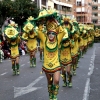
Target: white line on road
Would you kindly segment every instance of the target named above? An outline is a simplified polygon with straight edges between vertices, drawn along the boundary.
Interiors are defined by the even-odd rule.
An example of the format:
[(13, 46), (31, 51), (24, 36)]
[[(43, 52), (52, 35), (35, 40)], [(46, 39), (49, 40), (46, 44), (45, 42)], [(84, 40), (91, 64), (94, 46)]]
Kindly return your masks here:
[(41, 76), (27, 86), (25, 87), (14, 87), (14, 98), (18, 97), (23, 95), (34, 91), (42, 88), (43, 87), (32, 87), (41, 80), (44, 76)]
[(84, 92), (83, 99), (84, 100), (88, 100), (90, 89), (90, 78), (87, 78), (87, 79)]
[(88, 100), (89, 99), (90, 87), (90, 78), (92, 74), (94, 69), (94, 65), (95, 55), (96, 48), (94, 48), (92, 57), (90, 58), (92, 58), (91, 63), (89, 69), (90, 69), (88, 73), (89, 77), (88, 79), (87, 77), (87, 79), (84, 92), (83, 96), (83, 100)]
[(1, 76), (5, 75), (6, 74), (8, 73), (6, 72), (4, 73), (2, 73)]
[(24, 64), (20, 65), (22, 66), (26, 65)]

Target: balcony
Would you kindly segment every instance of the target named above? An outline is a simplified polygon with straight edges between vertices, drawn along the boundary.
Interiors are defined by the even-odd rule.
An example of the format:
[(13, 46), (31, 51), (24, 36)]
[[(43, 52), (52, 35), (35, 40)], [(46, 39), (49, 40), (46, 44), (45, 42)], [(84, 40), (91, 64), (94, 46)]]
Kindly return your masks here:
[(98, 19), (98, 16), (92, 16), (92, 19)]
[(92, 1), (92, 4), (98, 4), (98, 1), (94, 2), (96, 1)]
[(100, 10), (92, 10), (93, 13), (100, 13)]
[(100, 20), (100, 16), (94, 16), (96, 17), (92, 16), (92, 19), (95, 20)]
[[(72, 7), (73, 7), (73, 2), (70, 2), (70, 3), (65, 0), (52, 0), (53, 2), (54, 3), (61, 6)], [(71, 0), (71, 1), (72, 1), (73, 0)]]
[(73, 4), (73, 0), (55, 0), (57, 1), (69, 4)]

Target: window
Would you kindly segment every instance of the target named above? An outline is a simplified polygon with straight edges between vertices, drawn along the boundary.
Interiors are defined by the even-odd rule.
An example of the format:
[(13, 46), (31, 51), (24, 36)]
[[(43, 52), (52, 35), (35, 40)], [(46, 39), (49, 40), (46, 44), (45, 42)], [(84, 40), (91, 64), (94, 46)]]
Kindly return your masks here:
[(96, 24), (98, 23), (98, 20), (92, 20), (93, 23)]
[(93, 5), (92, 10), (98, 10), (98, 6), (94, 6)]
[(81, 2), (77, 1), (77, 6), (82, 6)]
[(93, 15), (92, 13), (93, 17), (97, 17), (98, 15), (98, 13), (93, 13)]

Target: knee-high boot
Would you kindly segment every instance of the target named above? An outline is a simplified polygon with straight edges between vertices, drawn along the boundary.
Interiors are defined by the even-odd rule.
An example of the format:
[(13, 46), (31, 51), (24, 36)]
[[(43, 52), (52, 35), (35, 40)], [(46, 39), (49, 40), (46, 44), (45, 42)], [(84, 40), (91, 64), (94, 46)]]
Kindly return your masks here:
[(63, 87), (66, 87), (67, 85), (66, 74), (66, 73), (62, 75), (63, 83), (64, 81)]
[(34, 57), (33, 59), (34, 63), (33, 67), (36, 67), (36, 58)]
[(68, 83), (68, 87), (72, 87), (72, 76), (71, 71), (69, 74), (67, 71)]
[(13, 75), (16, 75), (15, 66), (16, 68), (14, 61), (12, 61), (12, 65)]
[(16, 64), (17, 69), (17, 73), (19, 76), (20, 73), (19, 68), (19, 66), (20, 68), (19, 63)]
[(73, 75), (76, 75), (76, 66), (77, 65), (73, 64)]
[(48, 85), (49, 98), (49, 100), (53, 100), (53, 85)]
[(57, 97), (58, 92), (59, 88), (59, 85), (54, 85), (53, 90), (53, 100), (58, 100)]

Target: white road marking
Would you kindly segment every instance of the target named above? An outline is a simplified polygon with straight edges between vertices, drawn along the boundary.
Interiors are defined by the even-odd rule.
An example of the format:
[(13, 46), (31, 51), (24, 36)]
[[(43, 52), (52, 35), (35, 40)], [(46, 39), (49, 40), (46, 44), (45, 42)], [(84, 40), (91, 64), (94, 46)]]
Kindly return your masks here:
[(89, 77), (93, 72), (94, 68), (94, 66), (95, 54), (95, 49), (94, 49), (92, 57), (93, 57), (93, 59), (90, 65), (92, 66), (90, 67), (91, 69), (88, 73)]
[(84, 92), (83, 99), (84, 100), (88, 100), (90, 89), (90, 78), (87, 78), (87, 79)]
[(41, 80), (44, 76), (41, 76), (38, 78), (30, 84), (28, 86), (24, 87), (14, 87), (14, 98), (21, 96), (30, 92), (34, 91), (38, 89), (41, 89), (43, 87), (33, 87), (37, 82)]
[(6, 72), (4, 73), (2, 73), (1, 76), (5, 75), (6, 74), (8, 73)]
[(20, 65), (22, 66), (26, 65), (24, 64)]
[(94, 65), (95, 55), (96, 48), (94, 48), (92, 57), (90, 58), (92, 58), (91, 63), (89, 69), (89, 73), (88, 71), (89, 78), (87, 78), (87, 79), (84, 92), (83, 96), (83, 100), (88, 100), (90, 91), (90, 78), (92, 74), (94, 69)]

